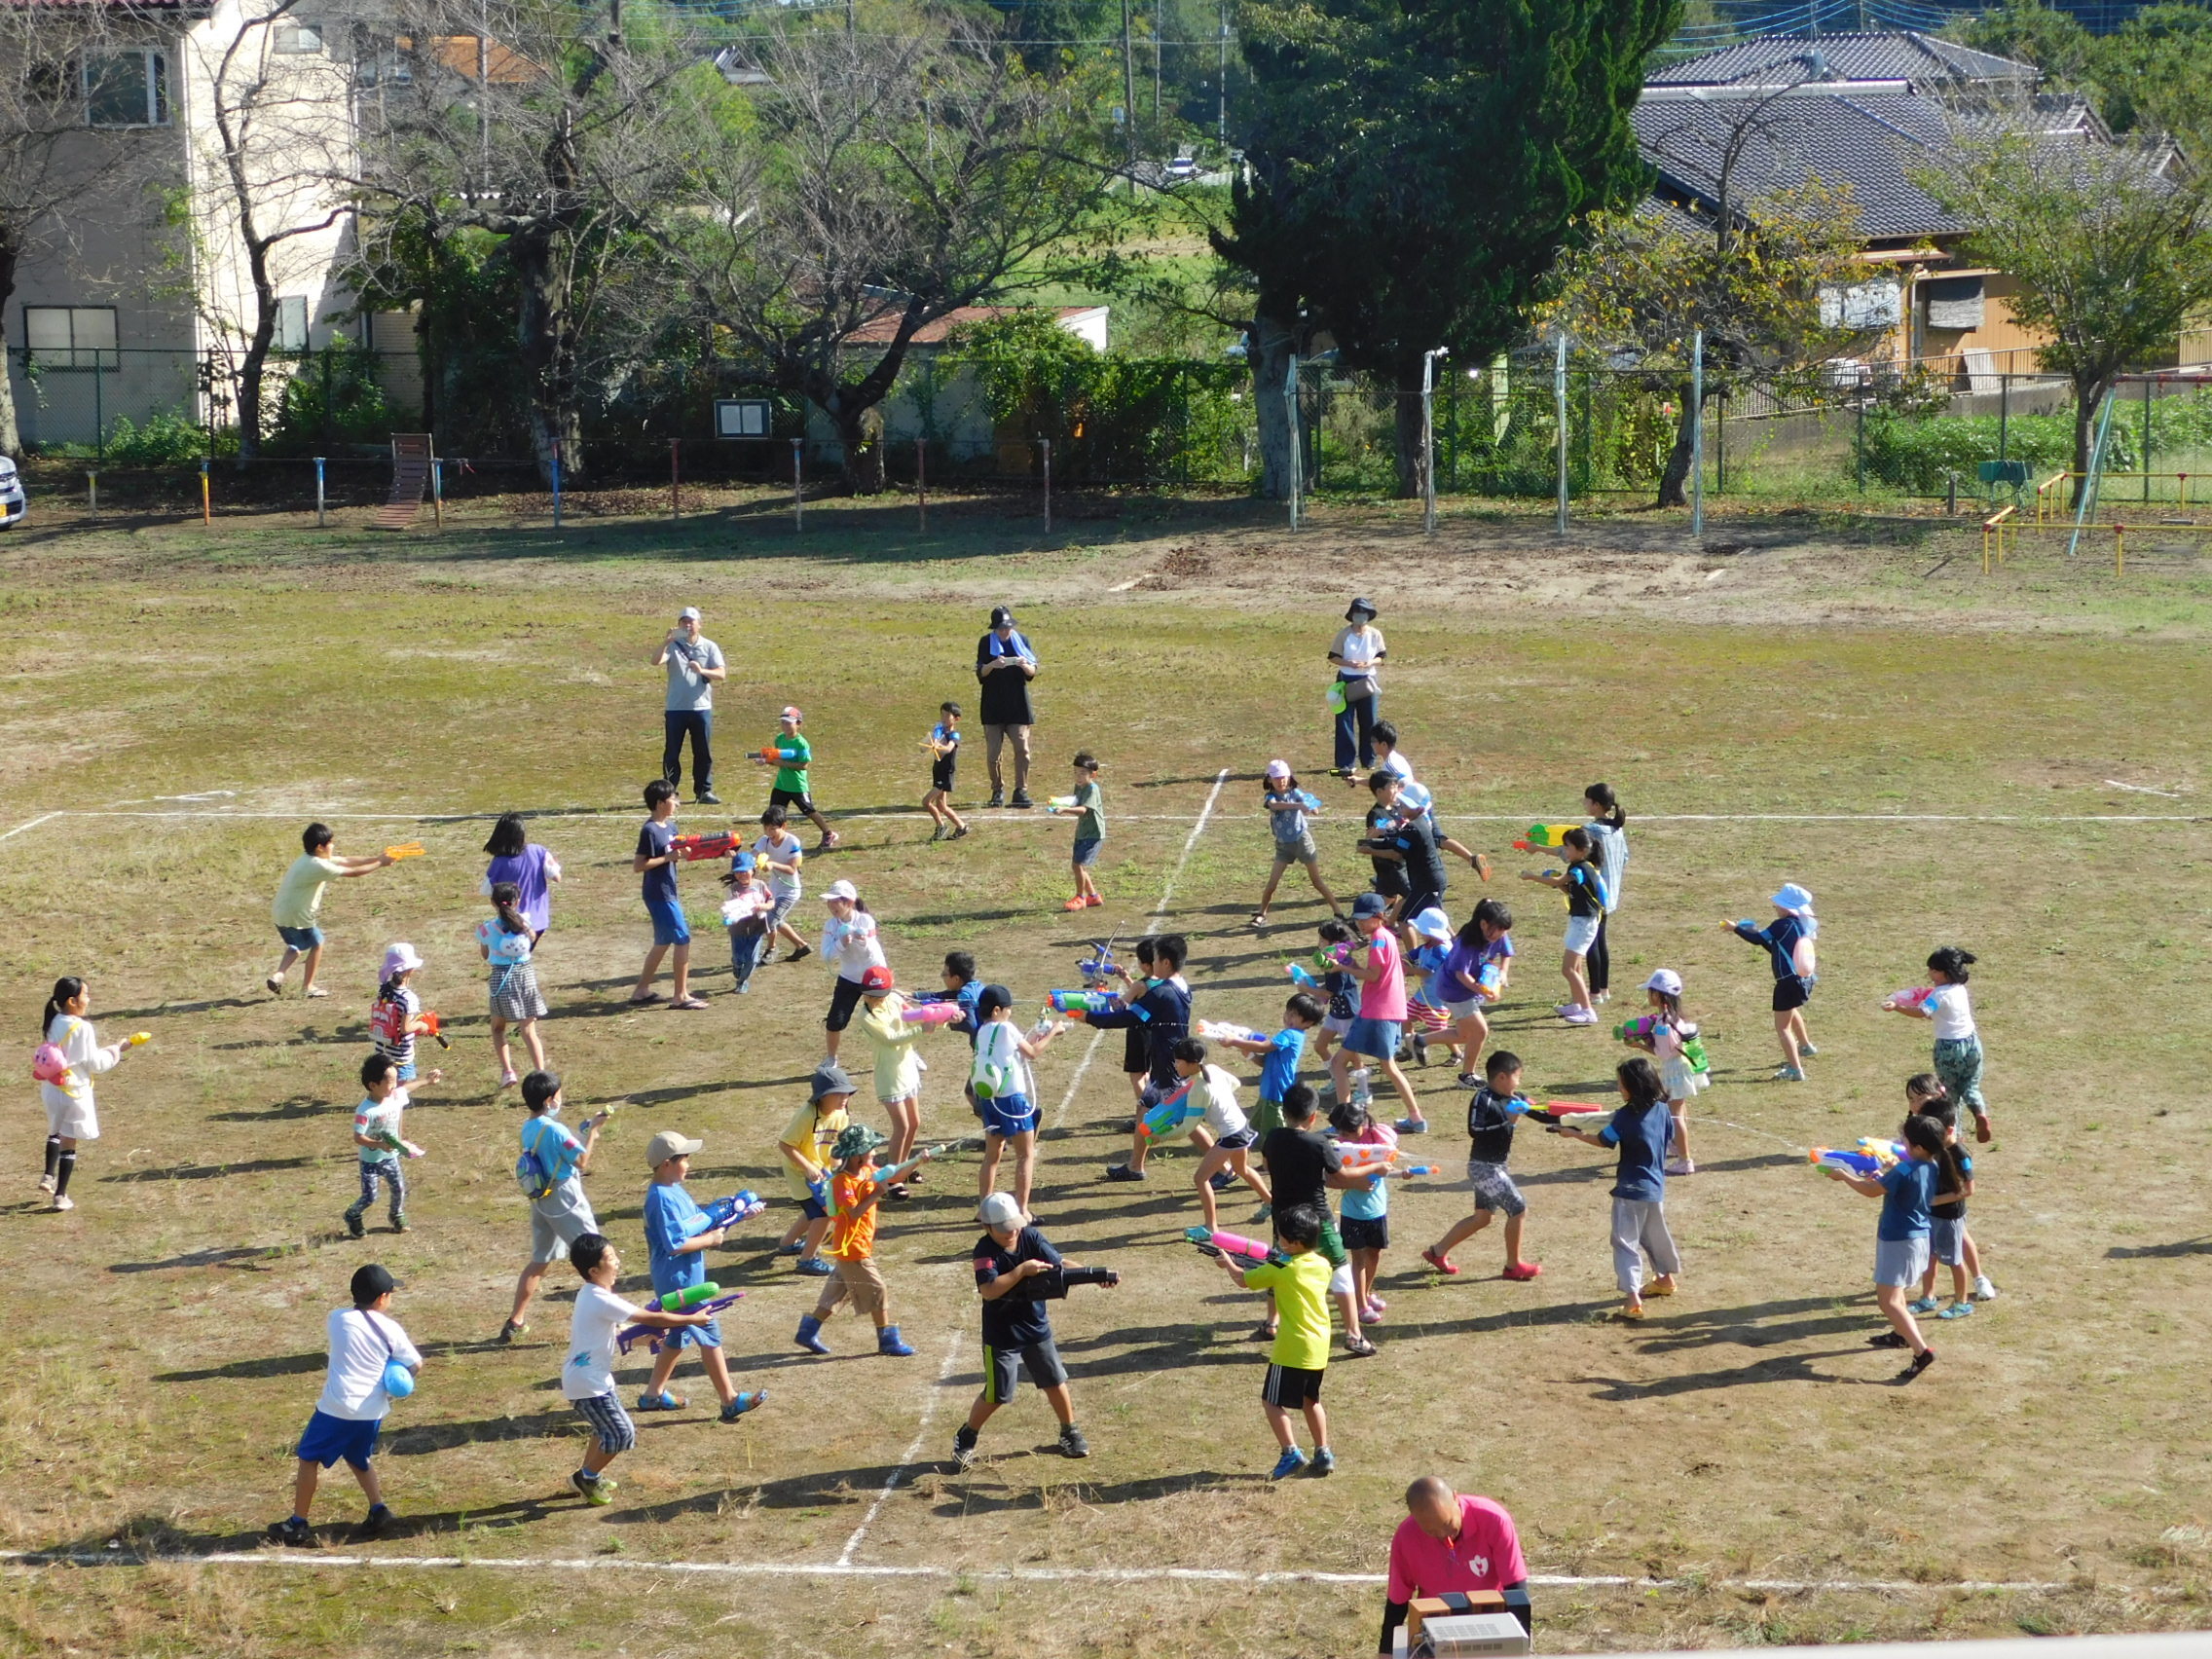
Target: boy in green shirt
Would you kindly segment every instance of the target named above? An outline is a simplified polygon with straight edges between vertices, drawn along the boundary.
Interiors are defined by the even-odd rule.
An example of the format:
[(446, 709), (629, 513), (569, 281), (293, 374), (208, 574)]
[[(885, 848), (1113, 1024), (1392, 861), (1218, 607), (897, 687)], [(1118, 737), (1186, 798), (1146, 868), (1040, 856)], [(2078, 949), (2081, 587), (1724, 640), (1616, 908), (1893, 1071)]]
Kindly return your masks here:
[(1103, 793), (1096, 777), (1101, 765), (1089, 752), (1078, 752), (1073, 761), (1075, 787), (1073, 795), (1050, 804), (1055, 812), (1075, 812), (1077, 819), (1071, 861), (1077, 893), (1062, 907), (1073, 912), (1104, 903), (1091, 873), (1104, 836)]
[(771, 789), (770, 807), (794, 808), (812, 821), (823, 833), (816, 851), (827, 851), (839, 846), (841, 839), (810, 798), (808, 775), (812, 747), (799, 730), (803, 720), (800, 709), (789, 705), (781, 712), (779, 734), (760, 751), (761, 761), (778, 765)]
[(1270, 1291), (1278, 1322), (1262, 1394), (1265, 1413), (1282, 1453), (1270, 1477), (1279, 1480), (1309, 1467), (1309, 1458), (1299, 1450), (1289, 1413), (1301, 1409), (1314, 1444), (1309, 1472), (1326, 1477), (1336, 1467), (1320, 1395), (1331, 1341), (1328, 1302), (1332, 1267), (1314, 1250), (1320, 1236), (1320, 1219), (1309, 1207), (1295, 1204), (1274, 1216), (1277, 1254), (1257, 1265), (1239, 1266), (1236, 1259), (1215, 1252), (1226, 1272), (1240, 1287)]

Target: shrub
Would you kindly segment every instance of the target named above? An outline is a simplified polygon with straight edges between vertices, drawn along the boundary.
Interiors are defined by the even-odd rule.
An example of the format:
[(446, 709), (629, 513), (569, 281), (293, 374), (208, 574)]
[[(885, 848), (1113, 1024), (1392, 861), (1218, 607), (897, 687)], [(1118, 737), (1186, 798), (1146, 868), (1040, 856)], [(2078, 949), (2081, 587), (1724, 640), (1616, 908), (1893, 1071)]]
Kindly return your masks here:
[[(1979, 462), (1999, 459), (1999, 423), (1997, 417), (1901, 417), (1876, 413), (1866, 417), (1862, 443), (1867, 478), (1915, 494), (1933, 496), (1945, 492), (1948, 472), (1955, 471), (1967, 491), (1976, 488)], [(2073, 418), (2063, 415), (2016, 416), (2008, 423), (2006, 458), (2027, 462), (2032, 473), (2047, 473), (2070, 463), (2073, 447)], [(2135, 467), (2135, 437), (2116, 417), (2105, 461), (2108, 470), (2122, 471)], [(1853, 468), (1856, 460), (1847, 454), (1842, 464)]]

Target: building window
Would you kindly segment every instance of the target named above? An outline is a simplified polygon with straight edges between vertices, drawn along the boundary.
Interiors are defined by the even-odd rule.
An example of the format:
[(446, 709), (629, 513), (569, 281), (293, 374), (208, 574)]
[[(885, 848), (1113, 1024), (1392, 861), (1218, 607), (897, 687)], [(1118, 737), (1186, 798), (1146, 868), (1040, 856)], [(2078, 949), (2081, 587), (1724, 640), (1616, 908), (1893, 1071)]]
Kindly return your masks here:
[(305, 297), (292, 296), (278, 298), (273, 344), (276, 350), (289, 351), (305, 351), (309, 346), (308, 301)]
[(30, 364), (40, 370), (118, 368), (116, 310), (108, 308), (23, 307), (24, 341)]
[(169, 120), (166, 54), (148, 49), (95, 55), (87, 58), (84, 67), (84, 85), (89, 124), (100, 128), (123, 128), (168, 125)]
[(319, 23), (287, 18), (273, 25), (272, 47), (276, 54), (297, 55), (321, 54), (325, 49)]

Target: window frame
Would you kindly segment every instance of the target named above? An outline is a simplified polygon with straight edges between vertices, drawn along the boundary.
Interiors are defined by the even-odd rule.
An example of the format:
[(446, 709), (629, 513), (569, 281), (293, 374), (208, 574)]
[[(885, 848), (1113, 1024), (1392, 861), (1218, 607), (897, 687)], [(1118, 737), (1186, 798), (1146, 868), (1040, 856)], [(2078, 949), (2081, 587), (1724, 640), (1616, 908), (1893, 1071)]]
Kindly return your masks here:
[(273, 53), (285, 55), (315, 55), (328, 54), (328, 44), (320, 21), (295, 17), (282, 18), (272, 26), (271, 49)]
[[(103, 130), (122, 130), (166, 128), (173, 122), (168, 87), (168, 53), (160, 46), (115, 48), (87, 55), (81, 64), (79, 81), (88, 127)], [(143, 93), (142, 119), (114, 121), (98, 119), (95, 114), (95, 65), (135, 59), (139, 66), (138, 85)]]
[[(25, 365), (39, 373), (116, 373), (120, 370), (119, 318), (114, 306), (44, 306), (25, 303), (19, 309)], [(43, 348), (32, 343), (32, 314), (56, 313), (67, 318), (69, 345), (62, 348)], [(107, 344), (78, 345), (78, 316), (96, 314), (105, 316)]]
[[(311, 349), (313, 319), (308, 296), (296, 295), (277, 296), (276, 325), (272, 338), (272, 349), (285, 352), (308, 352)], [(287, 317), (296, 316), (299, 322), (297, 341), (288, 340)]]

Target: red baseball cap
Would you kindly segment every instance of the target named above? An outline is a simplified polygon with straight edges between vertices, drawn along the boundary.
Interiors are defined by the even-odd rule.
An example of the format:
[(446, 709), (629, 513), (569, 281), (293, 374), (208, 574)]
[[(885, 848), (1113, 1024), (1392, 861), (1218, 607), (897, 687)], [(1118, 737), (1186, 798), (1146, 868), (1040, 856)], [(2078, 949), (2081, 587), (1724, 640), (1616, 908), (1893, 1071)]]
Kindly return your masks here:
[(886, 966), (877, 965), (870, 967), (865, 971), (861, 980), (862, 991), (868, 994), (879, 994), (893, 990), (895, 982), (893, 972)]

